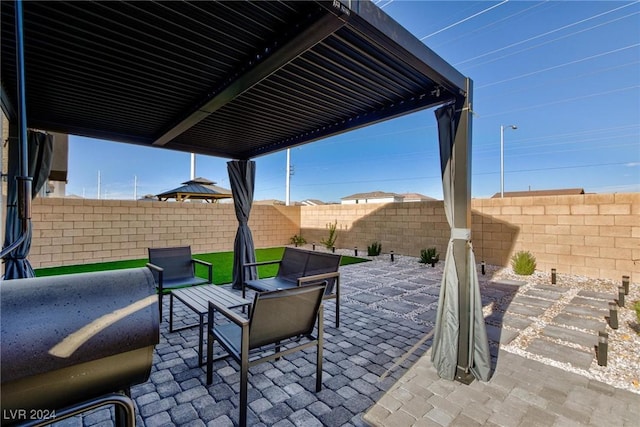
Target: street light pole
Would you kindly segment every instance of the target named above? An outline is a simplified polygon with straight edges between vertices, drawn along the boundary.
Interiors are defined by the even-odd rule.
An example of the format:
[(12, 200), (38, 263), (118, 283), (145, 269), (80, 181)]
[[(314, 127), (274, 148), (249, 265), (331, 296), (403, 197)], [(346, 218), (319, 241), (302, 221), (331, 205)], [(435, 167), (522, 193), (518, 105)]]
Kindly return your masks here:
[[(501, 124), (500, 129), (500, 172), (501, 186), (500, 184), (501, 192), (501, 198), (505, 197), (504, 196), (504, 130), (505, 126)], [(506, 127), (513, 130), (517, 130), (517, 126), (512, 124)]]
[(286, 185), (285, 193), (286, 191), (285, 198), (285, 205), (288, 206), (290, 205), (290, 178), (291, 174), (290, 153), (290, 148), (287, 148), (286, 155), (286, 176), (285, 187)]

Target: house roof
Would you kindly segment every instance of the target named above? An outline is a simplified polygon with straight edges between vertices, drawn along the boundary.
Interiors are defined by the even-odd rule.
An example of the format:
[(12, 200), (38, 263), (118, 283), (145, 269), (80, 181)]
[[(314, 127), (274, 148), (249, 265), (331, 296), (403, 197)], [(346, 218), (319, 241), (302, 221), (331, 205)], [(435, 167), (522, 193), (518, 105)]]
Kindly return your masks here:
[(400, 195), (403, 199), (420, 200), (427, 201), (436, 200), (434, 198), (420, 194), (421, 193), (404, 193)]
[(391, 198), (398, 198), (403, 196), (396, 193), (379, 191), (374, 191), (372, 192), (358, 193), (348, 196), (341, 198), (341, 200), (346, 200), (367, 199)]
[(196, 200), (204, 200), (210, 202), (214, 202), (221, 199), (227, 199), (232, 197), (231, 190), (216, 186), (214, 182), (204, 178), (196, 178), (196, 179), (184, 182), (182, 186), (156, 195), (159, 201), (160, 200), (176, 199), (177, 201)]
[(371, 2), (352, 0), (310, 1), (189, 1), (185, 2), (35, 1), (0, 1), (2, 15), (1, 66), (1, 105), (11, 121), (17, 117), (18, 95), (15, 10), (17, 4), (23, 5), (23, 21), (27, 126), (44, 130), (237, 159), (248, 159), (466, 97), (467, 79)]
[(284, 206), (286, 202), (276, 199), (261, 199), (263, 200), (259, 200), (253, 201), (254, 206), (255, 205), (276, 205), (280, 206), (280, 205)]
[[(508, 192), (504, 192), (504, 197), (521, 197), (544, 196), (571, 195), (578, 195), (585, 194), (584, 188), (568, 188), (566, 189), (537, 190)], [(500, 198), (502, 194), (498, 192), (491, 197), (494, 198)]]
[(301, 204), (305, 206), (316, 206), (323, 205), (327, 204), (325, 202), (318, 199), (306, 199), (302, 201)]

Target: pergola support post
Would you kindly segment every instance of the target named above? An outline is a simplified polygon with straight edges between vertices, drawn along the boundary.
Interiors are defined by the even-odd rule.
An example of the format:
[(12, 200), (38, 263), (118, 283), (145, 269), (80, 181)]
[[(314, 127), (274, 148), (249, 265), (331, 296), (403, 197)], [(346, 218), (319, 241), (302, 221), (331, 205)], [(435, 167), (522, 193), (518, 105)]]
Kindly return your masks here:
[[(453, 223), (454, 228), (471, 230), (471, 149), (472, 115), (471, 111), (472, 99), (472, 81), (466, 78), (466, 94), (460, 115), (460, 119), (454, 141), (452, 155), (452, 162), (455, 166), (454, 173), (455, 184), (453, 198), (454, 202), (453, 207), (454, 212)], [(474, 350), (470, 348), (470, 338), (471, 306), (471, 287), (469, 259), (470, 247), (464, 239), (454, 239), (453, 244), (453, 251), (458, 278), (459, 306), (459, 316), (458, 355), (455, 380), (469, 385), (475, 378), (470, 369), (469, 363), (470, 359), (469, 355)]]

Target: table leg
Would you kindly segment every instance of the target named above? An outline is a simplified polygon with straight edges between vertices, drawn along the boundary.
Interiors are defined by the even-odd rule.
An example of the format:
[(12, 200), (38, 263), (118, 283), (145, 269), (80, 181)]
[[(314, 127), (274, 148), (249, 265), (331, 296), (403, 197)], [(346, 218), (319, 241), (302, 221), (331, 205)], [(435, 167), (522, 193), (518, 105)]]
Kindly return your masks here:
[(169, 332), (173, 332), (173, 308), (174, 298), (173, 293), (170, 293), (169, 298), (170, 296), (170, 302), (169, 321)]
[(203, 358), (203, 338), (204, 340), (203, 333), (204, 315), (200, 313), (199, 336), (199, 366), (203, 366), (204, 365)]

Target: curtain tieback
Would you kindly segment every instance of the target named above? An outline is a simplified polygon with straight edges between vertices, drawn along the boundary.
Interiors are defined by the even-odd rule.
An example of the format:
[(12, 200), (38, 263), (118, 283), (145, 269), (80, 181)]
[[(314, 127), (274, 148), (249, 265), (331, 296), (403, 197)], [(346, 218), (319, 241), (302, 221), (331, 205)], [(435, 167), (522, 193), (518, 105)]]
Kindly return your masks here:
[(454, 240), (465, 240), (467, 241), (471, 239), (471, 230), (467, 228), (452, 228), (451, 231), (451, 239)]

